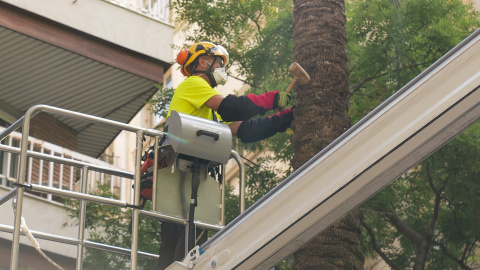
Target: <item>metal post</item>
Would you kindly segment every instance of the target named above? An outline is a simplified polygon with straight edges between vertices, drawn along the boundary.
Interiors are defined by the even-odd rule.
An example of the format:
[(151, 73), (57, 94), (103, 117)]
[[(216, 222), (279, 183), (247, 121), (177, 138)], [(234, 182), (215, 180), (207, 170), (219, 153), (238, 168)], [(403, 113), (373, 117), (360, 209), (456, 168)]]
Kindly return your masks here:
[(189, 230), (189, 225), (188, 220), (185, 224), (185, 235), (184, 244), (185, 250), (184, 250), (185, 252), (184, 253), (185, 255), (188, 254), (189, 250), (188, 248), (189, 240), (190, 235), (189, 234), (190, 228)]
[[(63, 174), (64, 164), (60, 164), (59, 167), (60, 165), (59, 178), (59, 189), (63, 189)], [(64, 153), (62, 153), (61, 155), (62, 159), (64, 157)], [(29, 183), (31, 179), (29, 177)]]
[[(39, 161), (39, 169), (38, 184), (41, 185), (42, 185), (43, 175), (43, 167), (44, 161), (45, 160), (41, 159)], [(41, 146), (40, 153), (43, 154), (44, 152), (44, 146)]]
[[(79, 217), (79, 232), (78, 237), (80, 241), (79, 242), (77, 248), (77, 254), (76, 269), (81, 270), (83, 266), (83, 254), (84, 250), (85, 232), (86, 210), (86, 200), (80, 200)], [(82, 168), (81, 191), (82, 195), (87, 193), (88, 179), (88, 167), (86, 166)]]
[[(8, 180), (10, 177), (11, 173), (10, 171), (11, 167), (12, 157), (11, 153), (7, 153), (7, 163), (6, 170), (5, 174), (7, 182), (8, 184)], [(12, 146), (13, 146), (13, 142), (12, 137), (11, 135), (8, 139), (7, 145)]]
[(235, 159), (239, 167), (239, 178), (240, 176), (239, 183), (239, 194), (240, 208), (240, 212), (244, 212), (245, 210), (245, 181), (244, 164), (239, 154), (233, 150), (231, 150), (231, 158)]
[[(33, 117), (32, 111), (35, 110), (28, 109), (23, 119), (23, 126), (21, 144), (21, 153), (19, 158), (20, 160), (18, 178), (18, 187), (16, 207), (15, 211), (14, 228), (12, 243), (12, 248), (10, 265), (10, 269), (17, 269), (18, 267), (19, 244), (20, 236), (20, 229), (22, 212), (23, 202), (23, 195), (24, 188), (27, 159), (28, 138), (29, 134), (30, 122), (31, 117)], [(12, 126), (14, 127), (8, 128), (5, 132), (10, 132), (17, 128), (22, 124), (19, 118)]]
[(221, 200), (222, 204), (221, 217), (221, 225), (225, 225), (226, 221), (225, 220), (225, 212), (226, 208), (225, 204), (226, 192), (225, 187), (226, 189), (226, 177), (225, 168), (226, 168), (225, 164), (222, 164), (221, 167)]
[[(30, 156), (28, 159), (29, 164), (28, 169), (28, 179), (27, 177), (28, 181), (28, 184), (31, 184), (32, 176), (33, 164), (33, 160)], [(34, 143), (30, 144), (30, 152), (33, 151), (34, 147)]]
[[(135, 161), (135, 166), (134, 189), (134, 205), (138, 206), (140, 199), (140, 191), (141, 177), (140, 173), (141, 169), (141, 157), (143, 146), (143, 141), (144, 131), (140, 130), (136, 132), (137, 135)], [(131, 270), (135, 270), (137, 266), (137, 261), (138, 239), (139, 217), (139, 209), (133, 207), (132, 216), (133, 225), (132, 228), (131, 255)]]
[[(54, 162), (52, 161), (49, 162), (48, 173), (48, 185), (49, 187), (53, 187), (54, 169)], [(52, 201), (52, 195), (50, 194), (47, 195), (47, 200), (50, 201)], [(54, 155), (54, 151), (52, 149), (51, 154), (52, 155)]]
[(158, 178), (158, 163), (159, 155), (158, 151), (159, 147), (159, 136), (155, 136), (154, 149), (154, 164), (153, 175), (152, 194), (152, 211), (156, 211), (156, 190)]
[(188, 250), (192, 250), (195, 246), (196, 240), (196, 230), (194, 220), (195, 209), (197, 206), (198, 189), (200, 184), (200, 161), (198, 158), (194, 158), (193, 163), (191, 169), (192, 174), (191, 187), (191, 196), (189, 212), (189, 217), (188, 222), (189, 220)]

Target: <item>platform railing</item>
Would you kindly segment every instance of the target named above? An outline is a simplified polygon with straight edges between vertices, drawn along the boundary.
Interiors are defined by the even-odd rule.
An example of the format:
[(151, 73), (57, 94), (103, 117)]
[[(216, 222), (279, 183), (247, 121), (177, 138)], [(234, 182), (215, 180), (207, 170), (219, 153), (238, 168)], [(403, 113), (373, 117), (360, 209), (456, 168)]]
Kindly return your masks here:
[[(28, 161), (26, 179), (27, 183), (36, 183), (40, 185), (69, 190), (78, 190), (76, 185), (79, 172), (77, 170), (75, 166), (55, 162), (54, 157), (61, 157), (109, 168), (115, 168), (114, 165), (106, 162), (68, 149), (33, 137), (28, 137), (28, 148), (29, 152), (35, 152), (46, 158), (39, 159), (29, 154)], [(13, 131), (0, 142), (0, 186), (7, 187), (12, 187), (12, 183), (17, 181), (18, 164), (18, 160), (20, 152), (14, 149), (18, 149), (21, 139), (21, 133)], [(95, 172), (95, 176), (91, 177), (90, 186), (95, 186), (97, 180), (102, 184), (109, 182), (110, 187), (110, 192), (119, 196), (124, 193), (124, 186), (125, 178), (106, 174), (105, 173)], [(52, 202), (52, 194), (47, 194), (46, 199)], [(54, 160), (50, 161), (46, 155), (51, 156)], [(4, 131), (5, 127), (0, 127), (0, 132)]]
[[(123, 177), (127, 179), (141, 179), (140, 174), (141, 156), (143, 148), (143, 142), (144, 136), (154, 137), (156, 142), (167, 134), (161, 131), (143, 128), (107, 119), (71, 111), (46, 105), (37, 105), (29, 109), (24, 116), (0, 133), (0, 141), (22, 125), (22, 136), (19, 148), (4, 145), (0, 145), (0, 150), (18, 154), (19, 160), (18, 179), (14, 184), (15, 188), (0, 199), (0, 205), (14, 197), (14, 206), (15, 218), (13, 227), (0, 225), (0, 230), (13, 233), (10, 269), (17, 269), (18, 264), (20, 229), (23, 205), (23, 198), (25, 189), (43, 193), (80, 199), (79, 214), (79, 227), (78, 240), (39, 232), (32, 233), (40, 238), (70, 244), (77, 245), (77, 258), (76, 269), (83, 269), (83, 252), (85, 247), (91, 247), (125, 254), (129, 252), (131, 259), (131, 269), (136, 269), (138, 255), (149, 258), (158, 258), (158, 255), (138, 252), (138, 240), (139, 216), (143, 215), (167, 221), (185, 225), (188, 235), (188, 221), (184, 219), (165, 215), (151, 211), (142, 210), (139, 206), (140, 194), (140, 185), (134, 184), (134, 203), (87, 194), (88, 174), (92, 171)], [(41, 111), (52, 114), (65, 116), (114, 127), (123, 130), (136, 133), (135, 171), (132, 173), (75, 160), (49, 155), (28, 150), (28, 139), (31, 118)], [(128, 208), (132, 208), (132, 238), (130, 250), (103, 244), (86, 241), (85, 236), (86, 201)], [(34, 184), (26, 182), (27, 157), (33, 157), (62, 164), (76, 167), (81, 169), (81, 188), (80, 192), (65, 190), (53, 187)], [(245, 209), (244, 195), (245, 185), (242, 160), (236, 152), (232, 150), (231, 157), (235, 159), (240, 168), (240, 212)], [(195, 221), (196, 226), (200, 228), (217, 231), (224, 227)], [(154, 162), (154, 173), (158, 168), (158, 163)], [(224, 222), (224, 207), (222, 207), (222, 222)], [(152, 186), (156, 186), (156, 175), (154, 177)], [(222, 199), (226, 188), (222, 188)]]

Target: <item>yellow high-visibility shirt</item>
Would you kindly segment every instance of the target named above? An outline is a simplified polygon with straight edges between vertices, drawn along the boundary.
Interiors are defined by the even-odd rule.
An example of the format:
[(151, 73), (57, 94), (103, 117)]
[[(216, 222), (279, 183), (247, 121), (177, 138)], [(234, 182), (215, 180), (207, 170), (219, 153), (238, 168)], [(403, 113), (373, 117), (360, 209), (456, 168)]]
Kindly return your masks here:
[[(182, 113), (191, 115), (211, 120), (213, 120), (213, 110), (203, 104), (215, 95), (222, 95), (214, 89), (202, 78), (198, 76), (189, 76), (176, 88), (167, 113), (167, 118), (169, 117), (172, 110)], [(218, 121), (221, 121), (221, 117), (216, 113)]]

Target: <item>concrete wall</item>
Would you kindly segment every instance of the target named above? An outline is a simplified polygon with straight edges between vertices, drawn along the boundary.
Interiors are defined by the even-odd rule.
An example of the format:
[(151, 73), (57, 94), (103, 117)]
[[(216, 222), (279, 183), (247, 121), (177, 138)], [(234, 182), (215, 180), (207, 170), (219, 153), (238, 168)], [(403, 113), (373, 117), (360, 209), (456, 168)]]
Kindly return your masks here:
[(172, 43), (173, 26), (169, 24), (160, 22), (108, 2), (100, 0), (61, 1), (55, 0), (2, 0), (5, 2), (81, 31), (94, 36), (163, 61), (168, 62), (172, 62), (170, 46)]
[[(73, 238), (78, 238), (78, 227), (75, 222), (67, 216), (64, 206), (55, 202), (50, 202), (41, 198), (32, 196), (25, 192), (23, 207), (23, 214), (27, 227), (31, 230)], [(48, 252), (53, 252), (59, 255), (72, 258), (76, 258), (76, 254), (77, 250), (76, 246), (69, 245), (45, 240), (37, 239), (42, 250)], [(0, 206), (0, 224), (5, 225), (13, 226), (14, 222), (14, 211), (12, 207), (12, 199)], [(5, 232), (0, 232), (0, 238), (7, 240), (11, 244), (13, 234)], [(33, 246), (25, 236), (20, 236), (20, 243), (26, 246)], [(28, 255), (26, 250), (22, 248), (20, 250), (19, 261)], [(0, 198), (11, 190), (0, 186)], [(0, 266), (3, 266), (3, 261)]]

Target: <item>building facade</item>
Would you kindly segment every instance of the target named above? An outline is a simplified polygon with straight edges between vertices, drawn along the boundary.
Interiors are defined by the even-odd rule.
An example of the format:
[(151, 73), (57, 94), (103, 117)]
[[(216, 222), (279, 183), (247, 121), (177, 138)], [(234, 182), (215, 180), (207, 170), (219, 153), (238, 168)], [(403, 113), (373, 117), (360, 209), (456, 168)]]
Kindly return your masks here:
[[(80, 1), (6, 1), (0, 1), (0, 133), (20, 119), (32, 107), (41, 104), (70, 111), (126, 123), (130, 122), (156, 90), (152, 85), (164, 80), (164, 75), (171, 66), (173, 26), (170, 22), (168, 1), (145, 0), (139, 1), (90, 0)], [(104, 152), (121, 130), (90, 122), (81, 117), (74, 117), (44, 110), (33, 117), (30, 125), (28, 150), (40, 154), (91, 163), (98, 166), (113, 167), (113, 162), (106, 157)], [(30, 230), (76, 238), (78, 234), (78, 228), (67, 215), (60, 197), (27, 191), (25, 195), (23, 216)], [(29, 157), (25, 182), (43, 186), (78, 191), (80, 172), (77, 168)], [(1, 136), (0, 163), (0, 196), (7, 194), (12, 189), (18, 175), (18, 151), (21, 138), (22, 124), (15, 131)], [(12, 227), (14, 214), (10, 200), (0, 206), (0, 269), (8, 269), (10, 264), (10, 251), (12, 247), (12, 235), (8, 230)], [(76, 247), (49, 241), (39, 240), (43, 251), (68, 269), (75, 269)], [(39, 256), (25, 237), (21, 237), (19, 267), (39, 269), (52, 269), (51, 265)], [(131, 185), (131, 179), (112, 178), (102, 174), (90, 173), (89, 186), (90, 190), (94, 189), (97, 182), (109, 183), (115, 193), (123, 195), (122, 186)]]

